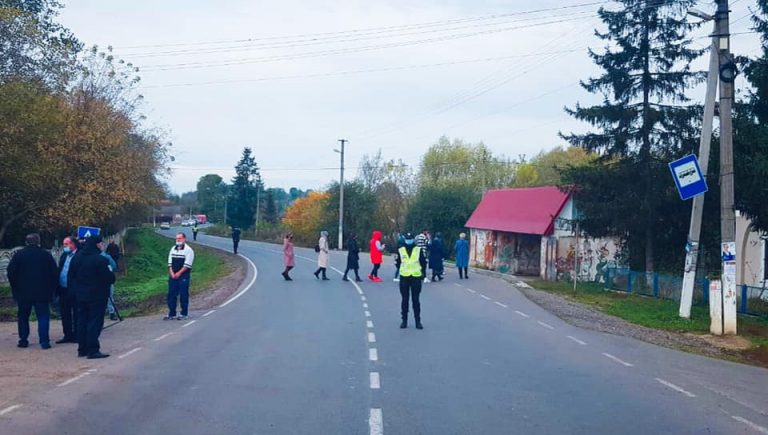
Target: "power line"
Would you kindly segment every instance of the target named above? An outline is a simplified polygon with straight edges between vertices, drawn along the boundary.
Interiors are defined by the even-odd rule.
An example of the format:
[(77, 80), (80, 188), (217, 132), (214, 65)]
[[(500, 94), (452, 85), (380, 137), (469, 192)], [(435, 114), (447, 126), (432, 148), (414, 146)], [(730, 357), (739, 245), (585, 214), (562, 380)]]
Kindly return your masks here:
[(311, 58), (322, 57), (344, 54), (348, 54), (392, 48), (402, 47), (454, 40), (477, 36), (493, 34), (542, 26), (580, 20), (595, 15), (590, 13), (589, 15), (565, 19), (544, 22), (521, 26), (515, 26), (476, 32), (399, 42), (333, 49), (307, 52), (277, 56), (213, 62), (192, 62), (172, 64), (162, 64), (145, 66), (140, 69), (145, 72), (165, 71), (187, 69), (195, 69), (239, 65)]
[(554, 54), (564, 54), (571, 53), (583, 50), (583, 47), (578, 49), (564, 50), (549, 52), (525, 54), (454, 61), (411, 65), (393, 67), (342, 71), (322, 73), (303, 74), (282, 76), (276, 76), (248, 79), (218, 80), (214, 81), (179, 83), (172, 83), (155, 85), (141, 86), (143, 89), (181, 87), (254, 82), (314, 78), (330, 77), (383, 72), (399, 71), (435, 67), (487, 62), (492, 62), (520, 58), (546, 56)]
[(285, 39), (294, 39), (321, 38), (336, 35), (359, 34), (359, 33), (389, 31), (433, 26), (448, 25), (466, 22), (488, 20), (540, 13), (579, 8), (609, 3), (611, 0), (604, 0), (556, 7), (546, 8), (503, 14), (498, 14), (474, 17), (418, 23), (402, 25), (375, 27), (340, 31), (265, 37), (194, 42), (184, 43), (153, 44), (116, 47), (122, 49), (152, 48), (213, 45), (239, 43), (246, 43), (258, 41), (269, 41)]

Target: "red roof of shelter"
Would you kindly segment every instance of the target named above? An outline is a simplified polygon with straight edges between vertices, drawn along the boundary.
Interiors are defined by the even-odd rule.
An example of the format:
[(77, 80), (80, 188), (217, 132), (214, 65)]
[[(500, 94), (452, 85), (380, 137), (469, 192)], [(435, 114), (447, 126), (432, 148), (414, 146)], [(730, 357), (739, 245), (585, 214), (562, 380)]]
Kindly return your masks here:
[(548, 235), (553, 231), (553, 224), (568, 200), (570, 193), (562, 192), (558, 187), (547, 187), (517, 188), (494, 190), (487, 192), (467, 222), (466, 227), (471, 228), (527, 234)]

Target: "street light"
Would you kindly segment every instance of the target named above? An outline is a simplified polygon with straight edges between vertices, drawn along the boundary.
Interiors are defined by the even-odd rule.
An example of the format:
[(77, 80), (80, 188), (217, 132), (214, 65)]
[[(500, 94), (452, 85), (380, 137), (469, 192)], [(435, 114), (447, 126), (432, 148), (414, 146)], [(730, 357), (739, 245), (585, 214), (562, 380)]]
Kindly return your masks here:
[(339, 212), (338, 235), (338, 249), (343, 251), (343, 214), (344, 192), (344, 147), (347, 140), (345, 139), (340, 139), (338, 140), (341, 144), (340, 150), (335, 148), (333, 151), (340, 154), (340, 181)]

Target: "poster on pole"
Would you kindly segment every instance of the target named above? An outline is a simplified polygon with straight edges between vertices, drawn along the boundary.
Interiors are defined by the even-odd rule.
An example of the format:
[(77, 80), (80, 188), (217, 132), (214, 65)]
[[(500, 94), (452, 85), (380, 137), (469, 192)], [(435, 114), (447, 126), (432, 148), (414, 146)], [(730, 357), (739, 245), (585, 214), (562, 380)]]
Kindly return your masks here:
[(669, 167), (681, 198), (682, 200), (686, 200), (707, 192), (708, 189), (706, 181), (699, 165), (697, 157), (692, 154), (669, 163)]

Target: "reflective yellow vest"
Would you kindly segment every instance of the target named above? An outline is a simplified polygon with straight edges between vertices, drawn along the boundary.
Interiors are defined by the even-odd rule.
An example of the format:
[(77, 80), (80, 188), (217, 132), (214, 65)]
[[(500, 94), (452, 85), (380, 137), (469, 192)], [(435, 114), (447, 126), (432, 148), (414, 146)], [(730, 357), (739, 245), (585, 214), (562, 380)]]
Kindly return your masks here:
[(400, 277), (422, 277), (422, 272), (421, 265), (419, 260), (420, 256), (421, 248), (415, 245), (409, 258), (406, 248), (402, 246), (399, 250), (399, 253), (401, 262), (400, 269)]

